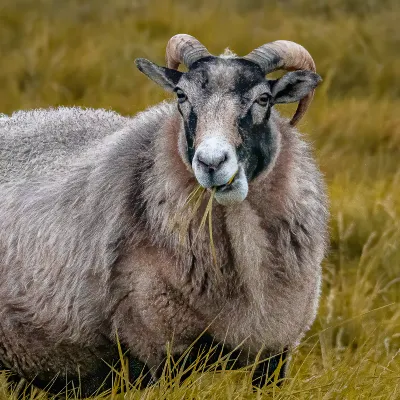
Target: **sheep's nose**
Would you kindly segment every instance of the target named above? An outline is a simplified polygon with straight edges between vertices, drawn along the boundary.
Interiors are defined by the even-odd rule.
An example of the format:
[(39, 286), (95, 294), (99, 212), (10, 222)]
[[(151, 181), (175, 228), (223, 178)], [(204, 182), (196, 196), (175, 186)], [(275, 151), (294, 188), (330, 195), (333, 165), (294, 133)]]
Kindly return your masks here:
[(203, 169), (210, 173), (216, 171), (221, 168), (222, 165), (228, 160), (228, 156), (227, 152), (221, 152), (218, 154), (209, 154), (201, 152), (200, 151), (198, 155), (197, 153), (197, 159), (198, 163), (201, 167)]

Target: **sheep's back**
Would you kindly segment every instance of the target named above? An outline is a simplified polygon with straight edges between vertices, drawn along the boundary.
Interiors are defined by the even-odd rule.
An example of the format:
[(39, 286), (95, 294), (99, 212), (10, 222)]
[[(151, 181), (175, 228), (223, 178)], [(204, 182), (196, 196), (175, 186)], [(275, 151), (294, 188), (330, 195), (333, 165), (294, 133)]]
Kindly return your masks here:
[(0, 183), (21, 180), (50, 172), (69, 170), (69, 166), (77, 157), (88, 149), (93, 147), (105, 137), (125, 126), (130, 119), (111, 111), (89, 109), (60, 107), (55, 109), (41, 109), (29, 111), (19, 111), (10, 116), (0, 116)]

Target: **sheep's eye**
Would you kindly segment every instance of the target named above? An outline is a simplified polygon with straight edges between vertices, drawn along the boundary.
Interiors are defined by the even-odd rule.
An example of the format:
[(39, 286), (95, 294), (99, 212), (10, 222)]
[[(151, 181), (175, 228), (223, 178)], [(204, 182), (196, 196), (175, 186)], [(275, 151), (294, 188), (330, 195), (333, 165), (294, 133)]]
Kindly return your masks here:
[(175, 92), (177, 96), (178, 102), (181, 103), (185, 102), (187, 100), (187, 96), (185, 94), (181, 89), (177, 88), (176, 90), (175, 88)]
[(256, 99), (256, 103), (264, 107), (268, 105), (269, 103), (269, 95), (267, 94), (262, 94)]

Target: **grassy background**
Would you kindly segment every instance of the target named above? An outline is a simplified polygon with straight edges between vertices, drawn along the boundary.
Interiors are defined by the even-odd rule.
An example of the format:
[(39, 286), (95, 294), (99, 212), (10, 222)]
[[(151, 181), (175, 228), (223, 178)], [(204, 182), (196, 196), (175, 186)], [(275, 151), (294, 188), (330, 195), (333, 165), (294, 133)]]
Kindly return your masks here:
[[(164, 379), (159, 386), (140, 393), (133, 390), (129, 394), (132, 398), (221, 399), (291, 398), (296, 399), (400, 399), (400, 200), (400, 58), (399, 1), (395, 0), (284, 0), (277, 1), (243, 0), (174, 1), (170, 0), (0, 0), (0, 113), (10, 113), (14, 110), (63, 105), (112, 108), (128, 116), (165, 98), (166, 94), (143, 76), (133, 66), (134, 57), (145, 57), (162, 64), (167, 41), (174, 34), (184, 32), (196, 36), (216, 55), (227, 46), (242, 56), (265, 42), (281, 39), (293, 40), (302, 44), (310, 51), (324, 80), (309, 112), (299, 127), (315, 145), (317, 159), (327, 179), (331, 201), (331, 251), (324, 264), (324, 283), (319, 315), (308, 337), (294, 355), (289, 379), (282, 389), (274, 387), (254, 393), (250, 390), (248, 374), (227, 372), (216, 375), (195, 375), (180, 387)], [(7, 398), (4, 380), (0, 380), (0, 398)], [(284, 107), (281, 112), (288, 114), (294, 108)]]

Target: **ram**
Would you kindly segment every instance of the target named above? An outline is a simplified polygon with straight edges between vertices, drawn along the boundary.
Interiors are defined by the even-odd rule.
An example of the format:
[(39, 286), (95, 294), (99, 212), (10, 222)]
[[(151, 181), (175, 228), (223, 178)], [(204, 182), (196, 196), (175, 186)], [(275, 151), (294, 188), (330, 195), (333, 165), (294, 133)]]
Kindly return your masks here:
[[(52, 383), (51, 391), (61, 390), (67, 383), (80, 384), (83, 397), (92, 394), (105, 379), (111, 365), (119, 359), (118, 341), (129, 356), (132, 381), (142, 368), (149, 382), (154, 382), (160, 375), (167, 351), (177, 358), (190, 348), (193, 356), (208, 346), (236, 356), (232, 366), (240, 367), (262, 359), (253, 375), (254, 385), (265, 385), (279, 363), (297, 345), (314, 320), (320, 295), (321, 265), (327, 242), (327, 210), (324, 184), (308, 145), (294, 127), (306, 111), (320, 79), (311, 56), (302, 46), (288, 41), (278, 41), (263, 45), (242, 58), (228, 52), (219, 57), (211, 55), (198, 40), (182, 33), (171, 38), (166, 50), (167, 68), (143, 59), (136, 59), (138, 69), (166, 90), (176, 93), (177, 101), (164, 102), (130, 119), (105, 110), (66, 108), (20, 112), (0, 118), (0, 363), (13, 373), (42, 388)], [(292, 121), (279, 116), (273, 105), (300, 101)], [(278, 80), (267, 79), (266, 74), (279, 69), (290, 71)], [(187, 72), (178, 71), (178, 64), (186, 64)], [(284, 378), (286, 368), (281, 368), (279, 377)]]

